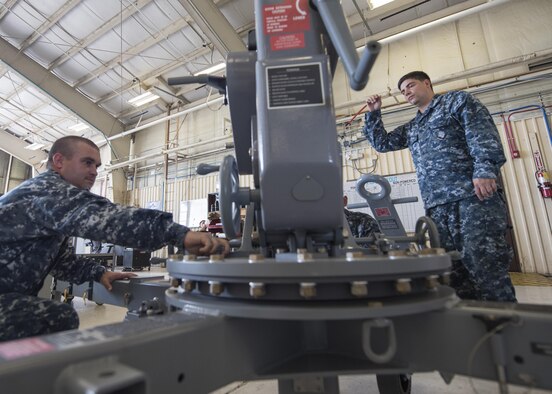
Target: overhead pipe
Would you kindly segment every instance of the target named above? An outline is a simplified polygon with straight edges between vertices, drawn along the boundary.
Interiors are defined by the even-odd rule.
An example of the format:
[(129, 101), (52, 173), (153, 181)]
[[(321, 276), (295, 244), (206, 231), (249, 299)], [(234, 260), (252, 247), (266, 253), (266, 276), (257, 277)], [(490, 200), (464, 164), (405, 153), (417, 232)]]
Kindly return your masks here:
[[(511, 0), (488, 0), (486, 3), (475, 6), (441, 18), (430, 22), (413, 27), (409, 29), (378, 40), (380, 44), (384, 45), (411, 35), (428, 29), (434, 27), (449, 23), (470, 15), (472, 14), (479, 13), (493, 7), (509, 2)], [(373, 38), (377, 39), (377, 35)], [(418, 18), (418, 20), (422, 18)]]
[(110, 141), (127, 136), (136, 132), (150, 127), (180, 116), (200, 110), (209, 106), (210, 105), (223, 101), (224, 97), (220, 97), (204, 103), (184, 110), (173, 114), (168, 116), (165, 116), (154, 121), (146, 123), (140, 126), (106, 138), (107, 141)]
[[(491, 90), (504, 87), (519, 82), (526, 82), (543, 77), (552, 77), (552, 72), (549, 70), (526, 74), (515, 77), (511, 77), (487, 83), (480, 86), (464, 89), (462, 90), (470, 93), (475, 94), (483, 90)], [(335, 106), (336, 110), (352, 107), (361, 104), (365, 104), (364, 100), (356, 100), (350, 101)], [(383, 98), (393, 97), (401, 94), (398, 90), (392, 89), (394, 90), (378, 93)], [(439, 82), (433, 83), (434, 86), (443, 83), (452, 82), (458, 79), (465, 79), (461, 72), (456, 74), (456, 79), (440, 79)], [(396, 111), (412, 107), (412, 105), (408, 103), (404, 103), (393, 106)], [(337, 120), (337, 124), (346, 123), (350, 120), (352, 116), (348, 116)], [(471, 72), (471, 69), (465, 71), (466, 73)], [(489, 72), (493, 71), (492, 68)]]
[(191, 148), (231, 138), (232, 137), (227, 135), (200, 142), (168, 149), (160, 149), (162, 151), (142, 156), (112, 165), (108, 164), (105, 165), (105, 171), (112, 171), (116, 169), (131, 165), (132, 164), (162, 155), (168, 154), (182, 150)]
[(552, 49), (547, 49), (545, 50), (537, 51), (530, 53), (512, 57), (510, 58), (495, 62), (482, 66), (476, 67), (456, 73), (449, 74), (439, 78), (437, 78), (431, 83), (440, 84), (455, 80), (468, 78), (477, 76), (488, 73), (490, 71), (494, 72), (509, 68), (513, 66), (531, 61), (538, 61), (552, 57)]
[(529, 105), (521, 107), (495, 113), (490, 114), (493, 115), (501, 115), (509, 113), (507, 120), (511, 129), (511, 116), (520, 113), (526, 112), (530, 112), (536, 110), (541, 110), (544, 119), (545, 127), (547, 131), (549, 138), (551, 146), (552, 146), (552, 132), (549, 120), (548, 119), (548, 115), (546, 112), (546, 108), (552, 107), (552, 106), (534, 105)]
[(506, 138), (512, 159), (520, 158), (520, 153), (517, 147), (515, 137), (512, 130), (510, 122), (505, 120), (504, 113), (499, 116), (502, 118), (505, 130)]

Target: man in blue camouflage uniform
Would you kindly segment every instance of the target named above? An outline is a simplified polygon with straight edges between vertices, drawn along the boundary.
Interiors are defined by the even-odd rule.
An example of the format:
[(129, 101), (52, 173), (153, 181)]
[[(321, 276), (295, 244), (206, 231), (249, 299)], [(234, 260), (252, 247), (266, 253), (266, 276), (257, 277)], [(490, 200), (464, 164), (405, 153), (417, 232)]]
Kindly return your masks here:
[(389, 133), (385, 130), (381, 117), (381, 96), (368, 97), (364, 133), (371, 144), (379, 153), (409, 148), (412, 154), (423, 199), (428, 215), (436, 222), (443, 247), (448, 251), (458, 250), (463, 258), (452, 263), (451, 286), (455, 288), (459, 297), (469, 299), (516, 302), (515, 292), (508, 273), (512, 252), (505, 238), (507, 215), (505, 202), (496, 182), (501, 167), (506, 161), (497, 129), (487, 109), (476, 99), (466, 92), (451, 92), (441, 95), (434, 94), (429, 76), (420, 70), (406, 74), (399, 81), (398, 86), (407, 101), (419, 108), (415, 118)]
[(56, 140), (49, 153), (48, 171), (23, 183), (0, 199), (0, 341), (26, 337), (77, 328), (80, 321), (75, 311), (69, 304), (36, 298), (48, 273), (59, 279), (78, 284), (91, 280), (99, 281), (110, 291), (112, 281), (135, 276), (128, 273), (107, 271), (104, 267), (92, 261), (72, 254), (67, 246), (68, 238), (74, 236), (147, 250), (154, 250), (169, 244), (185, 249), (196, 255), (220, 253), (227, 254), (230, 246), (226, 240), (212, 237), (209, 233), (191, 232), (188, 228), (173, 222), (171, 214), (159, 211), (120, 206), (90, 192), (101, 163), (99, 149), (92, 141), (81, 137), (70, 136)]
[[(351, 234), (354, 238), (366, 238), (376, 234), (380, 232), (380, 230), (377, 221), (373, 217), (368, 214), (361, 212), (349, 211), (348, 209), (344, 209), (344, 213), (350, 228)], [(345, 194), (343, 198), (344, 202), (344, 206), (346, 207), (348, 203), (348, 198)]]

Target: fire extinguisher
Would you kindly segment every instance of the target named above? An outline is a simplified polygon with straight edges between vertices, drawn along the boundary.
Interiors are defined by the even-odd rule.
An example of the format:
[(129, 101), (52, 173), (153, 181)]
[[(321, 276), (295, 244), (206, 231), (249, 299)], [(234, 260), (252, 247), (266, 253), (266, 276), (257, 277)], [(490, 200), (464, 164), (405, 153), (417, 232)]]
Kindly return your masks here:
[(537, 180), (538, 186), (539, 189), (543, 198), (548, 198), (552, 197), (552, 183), (550, 182), (550, 178), (546, 170), (543, 168), (544, 169), (539, 169), (535, 174)]
[(552, 184), (549, 176), (546, 170), (539, 150), (538, 149), (533, 151), (533, 157), (535, 162), (536, 168), (535, 176), (537, 181), (537, 184), (543, 198), (552, 198)]

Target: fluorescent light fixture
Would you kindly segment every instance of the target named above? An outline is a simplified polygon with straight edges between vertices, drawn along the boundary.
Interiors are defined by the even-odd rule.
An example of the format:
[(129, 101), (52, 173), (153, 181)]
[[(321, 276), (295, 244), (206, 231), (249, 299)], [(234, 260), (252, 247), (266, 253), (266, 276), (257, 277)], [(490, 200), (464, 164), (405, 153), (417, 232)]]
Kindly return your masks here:
[(76, 124), (69, 127), (67, 128), (72, 130), (78, 132), (88, 129), (89, 127), (88, 125), (82, 122), (80, 122)]
[(213, 66), (203, 70), (193, 75), (195, 75), (210, 74), (225, 69), (226, 65), (225, 63), (220, 63)]
[(44, 147), (46, 145), (42, 143), (38, 143), (36, 142), (31, 144), (30, 144), (24, 147), (25, 149), (32, 150), (38, 150)]
[(145, 104), (155, 100), (161, 97), (157, 95), (148, 91), (144, 93), (129, 100), (127, 102), (136, 107), (139, 107)]
[(393, 1), (395, 0), (368, 0), (368, 4), (370, 8), (371, 9), (373, 10), (375, 8), (380, 7)]

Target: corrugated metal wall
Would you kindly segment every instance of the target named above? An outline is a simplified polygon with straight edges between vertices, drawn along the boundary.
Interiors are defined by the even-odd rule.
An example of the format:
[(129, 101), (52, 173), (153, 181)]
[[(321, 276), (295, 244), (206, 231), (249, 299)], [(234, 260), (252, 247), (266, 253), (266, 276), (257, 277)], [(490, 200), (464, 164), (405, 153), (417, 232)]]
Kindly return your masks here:
[(500, 124), (499, 127), (508, 159), (502, 170), (509, 209), (514, 229), (515, 241), (521, 266), (522, 272), (534, 272), (544, 274), (552, 274), (552, 199), (542, 197), (538, 189), (535, 174), (536, 168), (533, 153), (536, 149), (540, 150), (546, 169), (552, 170), (552, 148), (548, 133), (545, 126), (543, 115), (511, 121), (511, 125), (516, 144), (520, 152), (520, 158), (513, 159), (508, 152), (505, 123)]
[[(533, 152), (539, 149), (547, 169), (552, 171), (552, 148), (542, 115), (513, 121), (511, 125), (521, 157), (513, 160), (509, 155), (504, 123), (498, 123), (508, 160), (502, 170), (505, 189), (514, 230), (515, 242), (522, 271), (552, 274), (552, 199), (543, 199), (536, 185)], [(409, 150), (380, 154), (364, 143), (360, 148), (344, 150), (344, 157), (350, 151), (355, 158), (345, 157), (343, 170), (344, 180), (357, 180), (361, 173), (369, 170), (382, 175), (398, 174), (415, 171)], [(210, 193), (217, 192), (218, 174), (212, 174), (173, 182), (166, 185), (165, 210), (172, 213), (178, 220), (181, 201), (205, 198)], [(150, 202), (161, 201), (163, 193), (162, 185), (130, 191), (128, 195), (129, 204), (144, 207)], [(251, 176), (240, 176), (240, 187), (252, 187), (253, 183)], [(166, 251), (155, 253), (160, 256), (164, 256)], [(375, 171), (373, 164), (376, 159)]]

